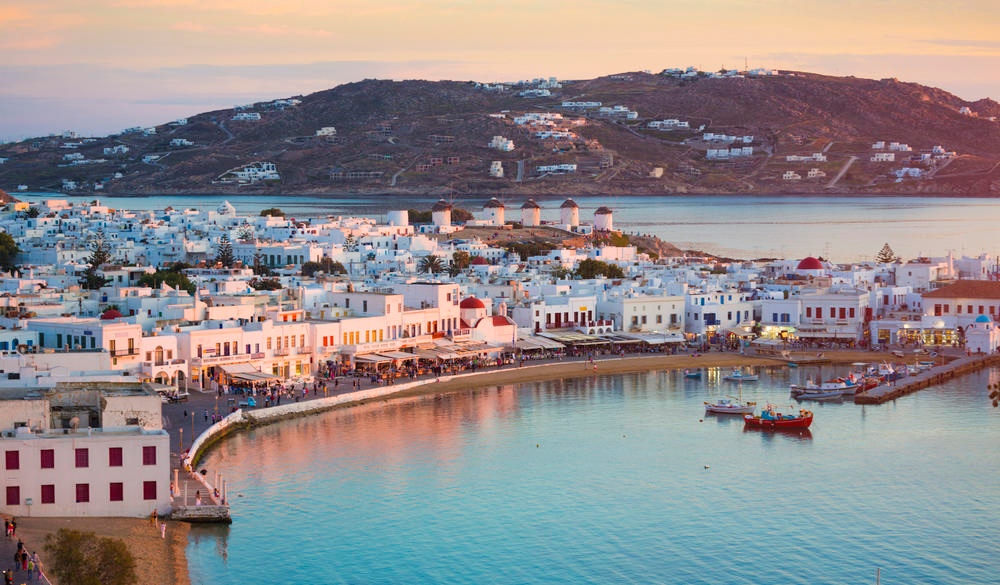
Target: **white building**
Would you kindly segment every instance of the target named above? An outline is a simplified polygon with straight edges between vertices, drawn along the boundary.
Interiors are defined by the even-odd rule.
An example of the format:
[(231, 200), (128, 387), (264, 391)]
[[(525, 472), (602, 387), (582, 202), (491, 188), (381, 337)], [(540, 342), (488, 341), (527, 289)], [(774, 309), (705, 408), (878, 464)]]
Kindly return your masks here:
[(170, 511), (170, 456), (169, 435), (161, 428), (160, 395), (138, 384), (108, 385), (96, 389), (70, 385), (48, 390), (25, 389), (4, 398), (0, 412), (0, 440), (5, 456), (3, 478), (5, 488), (3, 513), (12, 516), (62, 517), (77, 516), (146, 517), (154, 509), (162, 515)]

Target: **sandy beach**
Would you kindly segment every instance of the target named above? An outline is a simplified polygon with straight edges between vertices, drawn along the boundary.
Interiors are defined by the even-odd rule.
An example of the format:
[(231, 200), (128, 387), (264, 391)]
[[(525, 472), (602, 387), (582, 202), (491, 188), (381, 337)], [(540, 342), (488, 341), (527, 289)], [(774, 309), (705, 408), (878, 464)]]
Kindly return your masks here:
[[(28, 551), (39, 553), (46, 575), (52, 578), (44, 546), (46, 536), (64, 528), (93, 533), (99, 536), (123, 539), (136, 560), (137, 585), (190, 585), (185, 551), (188, 540), (189, 524), (167, 521), (165, 538), (161, 538), (160, 527), (154, 527), (149, 519), (87, 517), (81, 518), (44, 518), (18, 517), (17, 522), (17, 536), (23, 540)], [(15, 541), (3, 541), (9, 548), (12, 557), (15, 547)], [(54, 585), (58, 585), (58, 581), (52, 580)]]
[[(425, 383), (386, 398), (463, 391), (488, 386), (546, 380), (656, 370), (679, 370), (703, 367), (730, 368), (744, 366), (786, 366), (787, 361), (765, 356), (720, 352), (711, 352), (704, 354), (626, 354), (625, 358), (609, 355), (601, 356), (592, 363), (579, 358), (562, 360), (526, 361), (520, 366), (512, 365), (480, 371), (472, 375), (447, 376), (427, 379)], [(166, 539), (160, 537), (159, 528), (152, 525), (149, 519), (112, 518), (17, 518), (17, 532), (29, 551), (38, 551), (44, 563), (45, 559), (44, 544), (46, 535), (63, 528), (94, 532), (98, 535), (123, 539), (136, 558), (139, 585), (190, 584), (185, 553), (190, 527), (185, 523), (167, 521)], [(854, 362), (894, 361), (893, 355), (867, 351), (825, 351), (823, 363), (848, 364)], [(165, 406), (165, 418), (175, 408), (198, 411), (211, 406), (217, 400), (214, 393), (202, 394), (194, 393), (189, 404)], [(804, 365), (817, 359), (815, 352), (792, 352), (791, 358)], [(4, 541), (10, 548), (13, 555), (14, 542)]]

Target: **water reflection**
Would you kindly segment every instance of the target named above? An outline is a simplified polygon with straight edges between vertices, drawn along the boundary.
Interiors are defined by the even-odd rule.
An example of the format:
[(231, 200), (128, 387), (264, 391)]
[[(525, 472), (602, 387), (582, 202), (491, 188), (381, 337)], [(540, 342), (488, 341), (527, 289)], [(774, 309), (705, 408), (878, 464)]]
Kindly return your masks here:
[(811, 442), (813, 437), (810, 429), (760, 429), (744, 427), (743, 432), (746, 434), (754, 433), (760, 435), (762, 439), (762, 443), (767, 444), (779, 441), (800, 442)]

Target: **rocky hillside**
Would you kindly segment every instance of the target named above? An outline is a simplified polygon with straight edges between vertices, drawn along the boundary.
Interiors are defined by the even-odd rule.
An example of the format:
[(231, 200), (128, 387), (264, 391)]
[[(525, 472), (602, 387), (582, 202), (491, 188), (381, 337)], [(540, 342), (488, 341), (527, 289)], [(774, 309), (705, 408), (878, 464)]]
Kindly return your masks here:
[[(941, 90), (891, 79), (874, 80), (788, 72), (757, 76), (629, 73), (589, 80), (521, 86), (488, 86), (470, 82), (365, 80), (309, 95), (200, 114), (149, 129), (138, 128), (110, 137), (46, 137), (0, 146), (0, 187), (16, 194), (17, 189), (113, 194), (172, 193), (352, 193), (426, 195), (696, 193), (921, 193), (975, 195), (1000, 195), (1000, 104), (988, 99), (970, 103)], [(488, 146), (495, 135), (513, 141), (513, 151), (497, 150)], [(491, 176), (491, 169), (502, 169), (503, 177)], [(538, 97), (521, 97), (527, 89)], [(705, 140), (706, 132), (722, 139)]]

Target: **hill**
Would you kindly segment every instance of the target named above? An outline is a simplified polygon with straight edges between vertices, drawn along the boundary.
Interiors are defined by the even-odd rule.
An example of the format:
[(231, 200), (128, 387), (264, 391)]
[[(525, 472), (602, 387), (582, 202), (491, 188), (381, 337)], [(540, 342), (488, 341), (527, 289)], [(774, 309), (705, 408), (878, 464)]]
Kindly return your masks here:
[[(529, 84), (366, 80), (311, 94), (200, 114), (149, 129), (137, 127), (109, 137), (45, 137), (0, 146), (0, 188), (87, 194), (256, 193), (338, 193), (424, 195), (474, 194), (479, 195), (737, 193), (929, 194), (1000, 195), (1000, 104), (988, 99), (970, 103), (942, 90), (891, 79), (876, 80), (793, 72), (721, 73), (668, 70), (660, 74), (630, 73), (577, 81), (538, 80)], [(490, 148), (494, 136), (511, 141), (513, 150)]]

